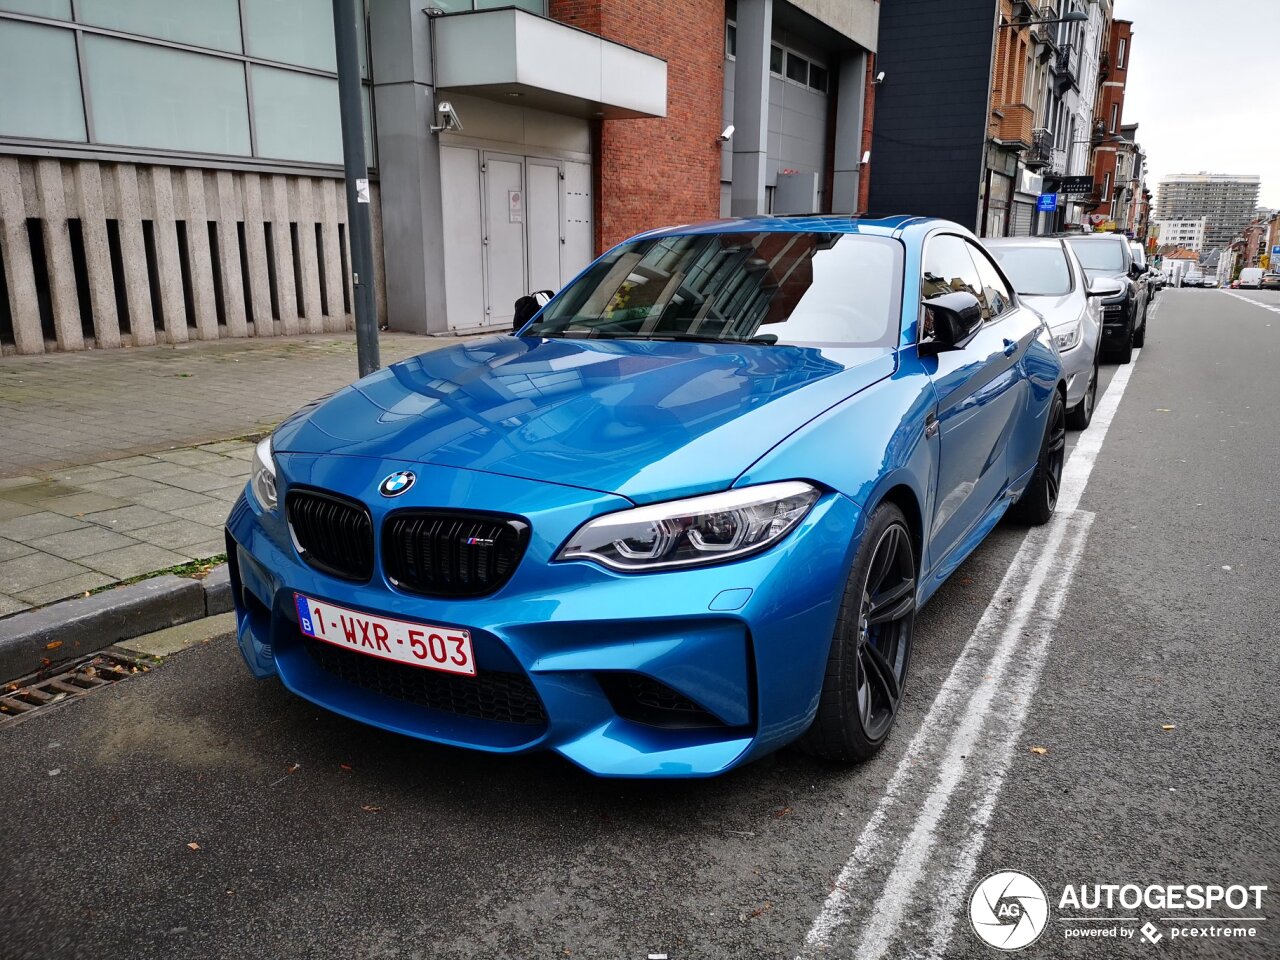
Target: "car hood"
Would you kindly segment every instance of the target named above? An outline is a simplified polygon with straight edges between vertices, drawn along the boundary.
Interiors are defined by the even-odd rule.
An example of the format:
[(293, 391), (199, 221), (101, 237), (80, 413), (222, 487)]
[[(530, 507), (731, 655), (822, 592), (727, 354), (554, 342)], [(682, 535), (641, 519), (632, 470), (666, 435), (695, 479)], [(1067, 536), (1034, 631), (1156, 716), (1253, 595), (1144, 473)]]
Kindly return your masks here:
[(896, 358), (890, 348), (828, 348), (654, 341), (531, 339), (503, 336), (468, 341), (419, 355), (373, 374), (287, 420), (272, 438), (277, 451), (389, 458), (477, 470), (616, 493), (638, 502), (726, 488), (762, 454), (819, 413), (893, 372)]
[(1056, 328), (1078, 321), (1081, 312), (1079, 302), (1075, 296), (1069, 294), (1062, 296), (1021, 295), (1021, 299), (1045, 319), (1050, 328)]

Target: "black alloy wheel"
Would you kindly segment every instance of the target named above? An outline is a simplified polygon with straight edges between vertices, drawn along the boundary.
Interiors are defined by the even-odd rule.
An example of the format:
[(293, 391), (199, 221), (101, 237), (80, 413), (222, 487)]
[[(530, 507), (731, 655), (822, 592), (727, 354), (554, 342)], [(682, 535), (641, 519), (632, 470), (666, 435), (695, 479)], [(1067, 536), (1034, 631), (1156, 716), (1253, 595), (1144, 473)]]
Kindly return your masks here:
[(1085, 430), (1091, 421), (1095, 405), (1098, 386), (1098, 365), (1095, 358), (1095, 363), (1091, 370), (1089, 384), (1084, 396), (1078, 404), (1068, 412), (1067, 423), (1070, 428), (1076, 430)]
[(801, 748), (821, 758), (846, 762), (867, 760), (878, 751), (891, 730), (900, 705), (910, 658), (917, 592), (916, 568), (912, 536), (900, 509), (887, 502), (873, 512), (850, 573), (832, 643), (818, 709), (813, 725), (800, 742)]
[(1141, 321), (1141, 325), (1135, 329), (1132, 341), (1134, 347), (1140, 348), (1144, 346), (1147, 327), (1150, 304), (1149, 300), (1144, 306)]
[(1052, 517), (1057, 505), (1066, 453), (1066, 414), (1065, 403), (1061, 391), (1055, 390), (1051, 400), (1044, 439), (1033, 477), (1014, 508), (1016, 517), (1028, 525), (1042, 525)]

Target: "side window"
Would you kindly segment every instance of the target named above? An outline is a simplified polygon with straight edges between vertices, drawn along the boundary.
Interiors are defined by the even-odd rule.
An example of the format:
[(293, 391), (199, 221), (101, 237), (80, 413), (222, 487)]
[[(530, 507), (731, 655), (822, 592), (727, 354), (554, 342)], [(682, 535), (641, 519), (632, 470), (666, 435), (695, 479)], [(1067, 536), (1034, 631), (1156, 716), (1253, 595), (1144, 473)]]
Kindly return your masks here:
[(982, 286), (982, 293), (979, 298), (983, 303), (983, 320), (994, 320), (1012, 308), (1013, 302), (1008, 286), (1003, 279), (985, 251), (970, 244), (970, 249)]
[(981, 301), (983, 297), (981, 279), (968, 250), (968, 243), (957, 235), (934, 235), (927, 240), (921, 287), (921, 298), (925, 305), (919, 339), (923, 341), (932, 338), (932, 315), (927, 308), (929, 300), (956, 292), (968, 292)]

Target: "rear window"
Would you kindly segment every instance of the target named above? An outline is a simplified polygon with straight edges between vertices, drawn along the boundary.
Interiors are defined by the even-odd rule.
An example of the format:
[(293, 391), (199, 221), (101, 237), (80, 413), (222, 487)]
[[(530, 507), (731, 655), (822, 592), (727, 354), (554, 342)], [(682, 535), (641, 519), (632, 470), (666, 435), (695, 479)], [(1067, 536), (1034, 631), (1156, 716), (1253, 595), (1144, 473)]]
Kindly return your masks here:
[(1031, 246), (992, 245), (987, 248), (998, 261), (1013, 283), (1017, 293), (1032, 296), (1061, 296), (1071, 292), (1072, 280), (1066, 252), (1059, 243)]
[(1126, 268), (1124, 253), (1124, 239), (1076, 239), (1067, 241), (1084, 268), (1088, 270), (1110, 271), (1123, 272)]
[(873, 346), (896, 346), (899, 337), (902, 281), (902, 245), (888, 238), (817, 232), (726, 232), (642, 239), (615, 248), (591, 266), (577, 281), (558, 295), (526, 336), (706, 341)]

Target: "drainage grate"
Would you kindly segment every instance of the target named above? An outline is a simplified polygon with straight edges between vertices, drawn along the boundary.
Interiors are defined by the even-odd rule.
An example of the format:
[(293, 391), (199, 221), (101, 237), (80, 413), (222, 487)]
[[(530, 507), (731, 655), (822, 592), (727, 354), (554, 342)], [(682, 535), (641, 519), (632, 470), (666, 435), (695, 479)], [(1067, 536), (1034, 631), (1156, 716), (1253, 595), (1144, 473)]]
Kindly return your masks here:
[(78, 696), (138, 673), (149, 672), (150, 666), (127, 658), (108, 654), (98, 654), (58, 668), (55, 674), (46, 669), (3, 685), (0, 689), (0, 725), (44, 707)]

